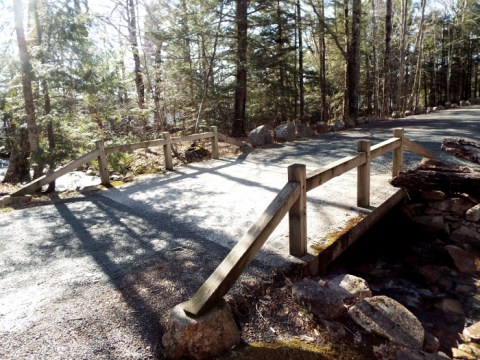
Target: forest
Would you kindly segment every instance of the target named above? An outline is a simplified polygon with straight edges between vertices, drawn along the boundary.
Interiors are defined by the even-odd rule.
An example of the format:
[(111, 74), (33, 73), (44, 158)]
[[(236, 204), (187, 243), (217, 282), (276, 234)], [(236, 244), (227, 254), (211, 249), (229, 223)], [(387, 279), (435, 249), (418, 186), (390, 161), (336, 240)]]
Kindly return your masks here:
[(95, 140), (102, 139), (109, 143), (158, 138), (162, 131), (195, 133), (215, 124), (222, 133), (241, 138), (255, 127), (264, 124), (271, 128), (285, 122), (309, 124), (342, 122), (347, 127), (354, 127), (362, 116), (388, 117), (392, 112), (421, 113), (428, 107), (463, 101), (476, 102), (480, 94), (480, 0), (191, 0), (0, 0), (0, 154), (9, 159), (9, 167), (3, 182), (19, 183), (35, 178), (94, 147)]

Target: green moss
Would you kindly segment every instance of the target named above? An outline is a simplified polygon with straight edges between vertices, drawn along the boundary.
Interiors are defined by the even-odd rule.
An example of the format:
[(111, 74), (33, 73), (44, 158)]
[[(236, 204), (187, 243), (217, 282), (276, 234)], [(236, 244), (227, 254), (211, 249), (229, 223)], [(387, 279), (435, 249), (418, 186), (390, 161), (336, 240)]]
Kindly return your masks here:
[(337, 231), (329, 233), (322, 239), (321, 243), (313, 243), (310, 247), (318, 254), (320, 253), (329, 247), (343, 236), (346, 234), (360, 222), (366, 217), (364, 215), (360, 215), (347, 221), (347, 224), (341, 229)]
[(6, 213), (10, 212), (14, 210), (14, 208), (10, 207), (6, 206), (8, 207), (0, 207), (0, 212), (2, 213)]
[(320, 360), (364, 360), (369, 359), (367, 355), (354, 349), (350, 348), (345, 345), (335, 344), (336, 343), (318, 344), (307, 343), (297, 339), (291, 340), (282, 340), (274, 343), (256, 342), (237, 348), (231, 354), (219, 359), (236, 358), (234, 359), (257, 360), (283, 359), (308, 360), (313, 359)]

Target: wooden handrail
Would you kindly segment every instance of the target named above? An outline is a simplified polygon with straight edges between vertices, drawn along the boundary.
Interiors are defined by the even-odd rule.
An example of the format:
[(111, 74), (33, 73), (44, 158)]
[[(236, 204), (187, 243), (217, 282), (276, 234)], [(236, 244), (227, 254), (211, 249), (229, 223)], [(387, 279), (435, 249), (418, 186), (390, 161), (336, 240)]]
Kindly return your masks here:
[(203, 133), (171, 138), (169, 133), (163, 133), (162, 139), (158, 139), (128, 144), (117, 145), (105, 147), (102, 140), (96, 141), (96, 149), (85, 154), (50, 174), (45, 175), (29, 183), (22, 188), (10, 195), (13, 196), (21, 196), (26, 194), (30, 194), (42, 188), (42, 186), (46, 185), (60, 177), (72, 171), (88, 162), (98, 158), (99, 166), (99, 171), (101, 178), (101, 182), (104, 186), (109, 184), (109, 178), (107, 165), (106, 155), (117, 152), (131, 151), (136, 149), (163, 146), (165, 155), (165, 167), (168, 171), (173, 169), (173, 163), (171, 157), (171, 145), (183, 142), (194, 141), (201, 139), (212, 139), (212, 159), (218, 159), (218, 137), (217, 127), (213, 126), (211, 128), (212, 131)]
[(288, 182), (258, 219), (224, 259), (212, 274), (185, 305), (184, 311), (193, 316), (199, 316), (203, 314), (219, 301), (230, 289), (244, 270), (254, 258), (265, 242), (292, 206), (300, 196), (301, 186), (299, 182)]
[(367, 159), (365, 153), (361, 153), (357, 155), (347, 156), (341, 159), (331, 163), (307, 174), (306, 184), (306, 188), (307, 192), (348, 171), (364, 164), (365, 164)]
[(372, 146), (370, 152), (372, 158), (375, 158), (395, 149), (401, 146), (401, 140), (397, 138), (391, 138), (389, 139), (384, 141), (378, 144)]

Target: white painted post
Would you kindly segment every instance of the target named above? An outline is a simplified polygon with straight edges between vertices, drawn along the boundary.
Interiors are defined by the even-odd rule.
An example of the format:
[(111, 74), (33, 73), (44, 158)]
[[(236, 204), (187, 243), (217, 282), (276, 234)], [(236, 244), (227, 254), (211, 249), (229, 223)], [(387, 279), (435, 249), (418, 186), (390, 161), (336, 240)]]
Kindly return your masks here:
[(103, 140), (99, 140), (95, 142), (96, 147), (99, 151), (98, 158), (97, 157), (98, 161), (99, 172), (101, 180), (101, 184), (105, 186), (109, 185), (110, 183), (108, 167), (108, 164), (105, 152), (104, 142)]
[(371, 142), (368, 140), (359, 140), (357, 146), (357, 151), (366, 153), (366, 163), (362, 165), (357, 168), (357, 206), (367, 208), (370, 206), (370, 172), (371, 158), (370, 154)]
[(393, 177), (398, 176), (399, 174), (403, 169), (403, 158), (404, 136), (404, 129), (402, 128), (396, 128), (394, 129), (393, 130), (393, 137), (400, 138), (401, 142), (401, 145), (393, 151), (392, 176)]
[(289, 211), (289, 250), (291, 255), (296, 256), (304, 256), (307, 251), (307, 235), (306, 212), (306, 166), (302, 164), (294, 164), (288, 167), (288, 182), (299, 182), (301, 187), (299, 197)]
[(215, 159), (219, 159), (218, 140), (218, 131), (217, 126), (211, 126), (211, 130), (214, 134), (213, 138), (212, 139), (212, 158)]
[(165, 169), (168, 170), (173, 170), (173, 162), (171, 145), (170, 140), (170, 133), (166, 132), (162, 132), (162, 137), (165, 141), (166, 139), (168, 143), (163, 146), (165, 159)]

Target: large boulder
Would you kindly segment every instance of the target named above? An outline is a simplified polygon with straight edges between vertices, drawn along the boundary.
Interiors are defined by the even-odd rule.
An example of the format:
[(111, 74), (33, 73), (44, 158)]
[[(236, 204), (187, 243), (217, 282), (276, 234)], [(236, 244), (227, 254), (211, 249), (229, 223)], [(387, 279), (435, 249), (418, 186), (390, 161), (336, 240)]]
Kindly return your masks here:
[(327, 287), (335, 291), (341, 295), (344, 300), (355, 299), (362, 300), (367, 297), (371, 297), (372, 294), (367, 282), (363, 279), (359, 277), (353, 275), (347, 274), (342, 274), (344, 275), (339, 275), (327, 281)]
[(468, 252), (454, 245), (447, 245), (445, 248), (452, 259), (456, 267), (460, 272), (470, 274), (476, 273), (480, 269), (479, 264), (480, 266), (480, 259), (476, 256), (470, 252)]
[(315, 135), (314, 131), (310, 129), (307, 125), (303, 124), (297, 124), (295, 127), (297, 137), (302, 138), (306, 138), (311, 137)]
[(463, 225), (451, 232), (450, 239), (452, 240), (459, 243), (467, 243), (479, 249), (480, 249), (480, 233), (479, 233), (472, 229), (464, 225)]
[(248, 141), (251, 145), (255, 147), (273, 143), (273, 139), (270, 131), (265, 125), (261, 125), (254, 129), (250, 132), (248, 137)]
[(295, 140), (296, 137), (295, 132), (295, 126), (294, 124), (289, 122), (289, 123), (284, 124), (277, 126), (274, 130), (274, 140), (282, 142), (291, 141)]
[(473, 207), (467, 210), (465, 214), (465, 219), (469, 221), (475, 222), (479, 222), (480, 220), (480, 204), (478, 204)]
[(229, 306), (223, 299), (219, 304), (202, 316), (195, 318), (188, 316), (184, 311), (185, 302), (174, 307), (170, 316), (165, 333), (162, 339), (162, 344), (164, 347), (167, 358), (177, 359), (181, 358), (200, 359), (210, 359), (223, 352), (227, 351), (240, 342), (240, 334)]
[(357, 303), (350, 308), (348, 312), (350, 316), (356, 323), (367, 331), (377, 334), (386, 338), (394, 343), (415, 349), (421, 349), (423, 345), (425, 336), (425, 331), (419, 320), (407, 309), (403, 305), (392, 299), (386, 296), (374, 296), (363, 300)]
[(330, 320), (334, 319), (343, 313), (344, 307), (342, 297), (335, 291), (333, 291), (321, 285), (317, 282), (310, 279), (305, 279), (292, 285), (292, 295), (296, 302), (305, 306), (309, 307), (312, 313), (321, 319)]

